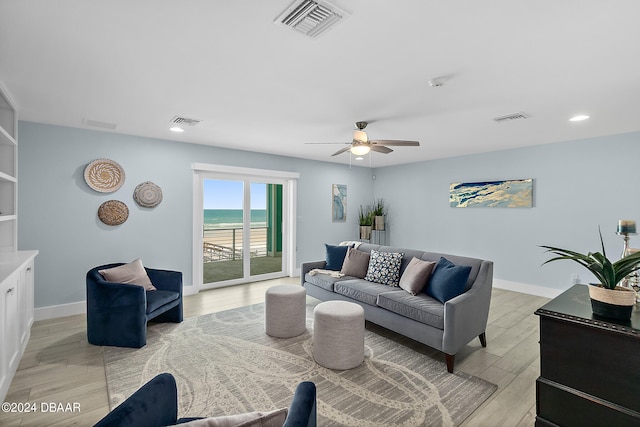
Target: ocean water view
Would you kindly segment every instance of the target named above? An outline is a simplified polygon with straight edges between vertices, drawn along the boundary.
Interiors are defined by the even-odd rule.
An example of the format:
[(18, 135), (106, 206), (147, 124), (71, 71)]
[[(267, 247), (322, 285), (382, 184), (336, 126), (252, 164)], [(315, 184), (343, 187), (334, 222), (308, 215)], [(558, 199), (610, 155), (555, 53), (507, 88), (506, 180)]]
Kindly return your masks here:
[[(243, 209), (204, 209), (204, 229), (206, 230), (226, 228), (241, 228), (243, 220)], [(266, 227), (266, 209), (255, 209), (251, 211), (251, 227)]]

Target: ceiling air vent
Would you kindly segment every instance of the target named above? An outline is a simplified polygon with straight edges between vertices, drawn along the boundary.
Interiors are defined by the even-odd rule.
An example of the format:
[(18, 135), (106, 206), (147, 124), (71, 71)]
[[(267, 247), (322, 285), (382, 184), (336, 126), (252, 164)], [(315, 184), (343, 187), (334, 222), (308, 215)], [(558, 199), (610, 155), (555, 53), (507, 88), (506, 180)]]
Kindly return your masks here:
[(524, 113), (520, 112), (519, 113), (515, 113), (499, 117), (495, 117), (493, 120), (498, 123), (503, 123), (511, 121), (523, 119), (526, 119), (530, 116)]
[(311, 38), (315, 38), (343, 20), (349, 16), (346, 12), (327, 2), (322, 0), (295, 0), (274, 22), (275, 24), (289, 28), (301, 33)]
[(201, 120), (189, 118), (178, 116), (174, 116), (172, 120), (171, 119), (171, 123), (179, 125), (183, 125), (194, 126), (201, 122)]
[(83, 124), (87, 126), (98, 127), (100, 128), (113, 130), (116, 129), (117, 125), (118, 124), (106, 122), (91, 119), (83, 118)]

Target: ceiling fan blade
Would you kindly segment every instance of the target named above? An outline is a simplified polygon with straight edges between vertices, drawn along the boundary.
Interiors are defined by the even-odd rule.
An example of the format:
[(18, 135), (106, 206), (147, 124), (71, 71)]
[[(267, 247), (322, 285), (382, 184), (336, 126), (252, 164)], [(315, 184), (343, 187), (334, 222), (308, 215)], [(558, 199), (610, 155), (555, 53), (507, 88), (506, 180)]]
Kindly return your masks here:
[(385, 146), (381, 145), (371, 145), (370, 147), (371, 151), (387, 154), (393, 151), (393, 150)]
[(313, 142), (305, 142), (304, 144), (339, 144), (351, 144), (351, 142), (319, 142), (315, 143)]
[(331, 155), (334, 156), (335, 156), (343, 153), (350, 150), (351, 149), (351, 145), (348, 146), (338, 151)]
[(393, 140), (372, 140), (368, 142), (372, 143), (370, 144), (386, 145), (393, 146), (418, 146), (420, 145), (418, 141)]

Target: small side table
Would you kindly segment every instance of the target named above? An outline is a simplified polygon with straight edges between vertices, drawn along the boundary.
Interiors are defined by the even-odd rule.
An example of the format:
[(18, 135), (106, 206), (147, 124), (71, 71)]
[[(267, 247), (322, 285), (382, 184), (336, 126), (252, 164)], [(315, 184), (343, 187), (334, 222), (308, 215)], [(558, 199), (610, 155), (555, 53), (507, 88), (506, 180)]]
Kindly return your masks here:
[(327, 301), (317, 305), (314, 310), (313, 353), (314, 358), (318, 364), (329, 369), (344, 370), (355, 368), (364, 362), (364, 330), (365, 322), (363, 309), (359, 304), (343, 301)]
[(279, 338), (288, 338), (297, 336), (303, 333), (306, 329), (306, 291), (304, 287), (297, 285), (277, 285), (266, 290), (265, 297), (265, 330), (268, 335)]

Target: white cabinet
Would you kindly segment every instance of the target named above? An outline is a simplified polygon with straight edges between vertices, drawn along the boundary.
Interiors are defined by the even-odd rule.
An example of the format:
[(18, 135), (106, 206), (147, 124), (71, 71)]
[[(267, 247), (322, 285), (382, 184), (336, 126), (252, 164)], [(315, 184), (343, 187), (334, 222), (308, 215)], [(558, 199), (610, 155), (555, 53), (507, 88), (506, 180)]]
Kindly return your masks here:
[(4, 400), (12, 379), (16, 371), (30, 337), (30, 330), (34, 320), (34, 259), (39, 251), (16, 251), (10, 255), (5, 253), (0, 269), (0, 402)]
[(18, 251), (17, 238), (17, 222), (18, 218), (17, 205), (17, 129), (18, 119), (16, 106), (4, 86), (0, 82), (0, 403), (4, 400), (30, 336), (30, 329), (34, 319), (34, 261), (37, 251)]

